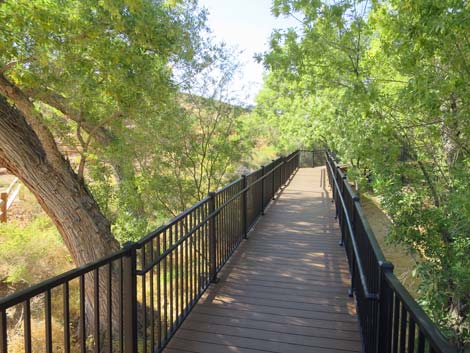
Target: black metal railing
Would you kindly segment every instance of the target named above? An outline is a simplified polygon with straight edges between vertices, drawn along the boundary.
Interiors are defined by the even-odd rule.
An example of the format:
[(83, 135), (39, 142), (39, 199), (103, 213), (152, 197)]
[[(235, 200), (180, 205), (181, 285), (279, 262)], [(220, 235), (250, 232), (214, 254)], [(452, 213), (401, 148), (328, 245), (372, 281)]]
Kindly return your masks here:
[(0, 299), (0, 353), (17, 352), (62, 352), (66, 353), (107, 352), (133, 353), (161, 352), (211, 282), (217, 281), (217, 274), (275, 196), (293, 175), (299, 166), (300, 152), (296, 151), (288, 156), (280, 158), (252, 173), (242, 177), (208, 196), (138, 242), (126, 244), (122, 250), (108, 257), (86, 265), (4, 298)]
[(303, 168), (307, 167), (309, 168), (322, 166), (326, 165), (325, 154), (326, 150), (318, 149), (314, 149), (316, 150), (299, 150), (300, 154), (299, 168)]
[(326, 166), (336, 208), (336, 215), (338, 219), (341, 231), (340, 245), (344, 245), (348, 260), (351, 277), (350, 295), (354, 295), (356, 299), (364, 349), (365, 353), (402, 353), (406, 352), (415, 353), (457, 353), (457, 348), (449, 343), (429, 317), (410, 295), (393, 273), (393, 265), (386, 260), (367, 221), (357, 195), (353, 190), (348, 181), (346, 175), (330, 153), (326, 153), (327, 164)]

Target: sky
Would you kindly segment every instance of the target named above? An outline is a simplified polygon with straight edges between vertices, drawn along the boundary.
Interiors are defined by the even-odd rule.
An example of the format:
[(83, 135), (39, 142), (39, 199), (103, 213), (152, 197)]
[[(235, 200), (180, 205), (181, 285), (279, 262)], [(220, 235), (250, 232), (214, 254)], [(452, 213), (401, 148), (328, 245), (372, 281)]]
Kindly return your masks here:
[(294, 19), (282, 17), (276, 19), (271, 13), (272, 0), (199, 0), (199, 4), (204, 7), (209, 11), (208, 20), (208, 24), (217, 40), (226, 42), (229, 46), (233, 46), (243, 51), (239, 58), (242, 64), (241, 71), (241, 78), (234, 82), (233, 89), (244, 103), (250, 105), (254, 104), (255, 98), (262, 86), (263, 66), (257, 63), (253, 58), (255, 54), (266, 52), (269, 48), (269, 38), (274, 28), (286, 28), (298, 25)]

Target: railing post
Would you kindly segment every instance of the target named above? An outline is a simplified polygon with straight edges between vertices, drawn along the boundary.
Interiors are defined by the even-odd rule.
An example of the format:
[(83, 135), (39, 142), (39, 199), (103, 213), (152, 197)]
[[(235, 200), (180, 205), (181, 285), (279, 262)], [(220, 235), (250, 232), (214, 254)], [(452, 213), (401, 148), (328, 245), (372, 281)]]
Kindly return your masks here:
[(275, 160), (272, 160), (272, 164), (271, 162), (272, 167), (271, 171), (272, 181), (272, 200), (275, 200), (275, 175), (276, 169), (275, 171), (276, 166), (275, 164)]
[(135, 243), (129, 242), (124, 244), (124, 248), (129, 248), (129, 251), (127, 255), (123, 257), (122, 261), (123, 305), (123, 325), (124, 353), (137, 353), (138, 348), (137, 343), (137, 295), (136, 252)]
[(281, 162), (281, 168), (280, 166), (281, 174), (280, 186), (284, 185), (285, 181), (286, 163), (286, 158), (284, 157), (282, 157)]
[[(350, 288), (348, 293), (350, 297), (353, 297), (354, 291), (354, 283), (356, 274), (355, 267), (355, 254), (353, 250), (353, 248), (351, 244), (353, 240), (349, 240), (350, 247), (349, 245), (349, 247), (351, 252), (350, 257), (352, 259), (351, 264), (351, 283)], [(355, 203), (360, 201), (359, 200), (359, 196), (355, 195), (352, 200), (353, 201), (352, 206), (352, 213), (349, 213), (350, 219), (351, 219), (351, 223), (352, 231), (356, 233), (356, 223), (355, 214), (354, 210), (356, 206)], [(340, 246), (343, 246), (344, 242), (344, 237), (345, 231), (342, 230), (342, 237), (341, 241)], [(346, 176), (344, 176), (342, 182), (346, 184), (347, 180)], [(348, 210), (344, 211), (348, 213)], [(350, 234), (351, 238), (352, 234)], [(344, 194), (343, 197), (344, 199)]]
[(392, 321), (391, 319), (392, 315), (393, 298), (391, 290), (386, 284), (386, 280), (385, 278), (387, 273), (393, 273), (394, 267), (392, 263), (386, 261), (379, 263), (380, 269), (379, 296), (379, 309), (377, 313), (377, 342), (376, 353), (391, 353), (391, 343)]
[[(247, 226), (247, 196), (248, 190), (243, 191), (242, 202), (242, 224), (244, 236), (245, 239), (247, 239), (248, 231)], [(242, 175), (242, 189), (246, 189), (247, 187), (247, 179), (246, 175)]]
[(209, 246), (210, 268), (210, 281), (214, 283), (217, 282), (216, 256), (217, 256), (216, 252), (217, 246), (216, 241), (216, 218), (215, 220), (216, 215), (214, 214), (215, 210), (215, 192), (210, 192), (208, 196), (209, 196), (208, 204), (209, 208), (209, 215), (211, 215), (209, 219)]
[(1, 201), (1, 205), (0, 210), (2, 213), (0, 216), (0, 222), (5, 223), (7, 222), (7, 209), (8, 197), (8, 193), (4, 192), (2, 192), (0, 196)]
[(265, 215), (264, 211), (265, 207), (265, 201), (264, 203), (265, 195), (265, 179), (263, 178), (265, 175), (265, 168), (264, 164), (261, 168), (261, 179), (262, 177), (261, 184), (261, 215)]
[[(352, 204), (348, 214), (351, 220), (352, 231), (356, 233), (356, 215), (355, 211), (356, 207), (356, 202), (360, 202), (360, 199), (358, 195), (354, 195), (352, 198)], [(342, 246), (343, 246), (344, 242), (344, 236), (342, 232), (342, 236), (341, 241), (339, 245)], [(347, 178), (345, 175), (343, 178), (343, 182), (345, 183), (347, 182)]]

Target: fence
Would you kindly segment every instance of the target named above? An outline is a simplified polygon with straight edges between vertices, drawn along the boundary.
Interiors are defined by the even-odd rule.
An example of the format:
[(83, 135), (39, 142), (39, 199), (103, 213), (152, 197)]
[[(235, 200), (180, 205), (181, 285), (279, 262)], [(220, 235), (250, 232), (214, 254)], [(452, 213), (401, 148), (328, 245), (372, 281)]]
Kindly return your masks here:
[(59, 351), (66, 353), (77, 352), (120, 352), (124, 353), (145, 352), (161, 352), (211, 282), (217, 281), (217, 274), (256, 222), (275, 195), (299, 167), (300, 151), (287, 155), (252, 173), (242, 177), (207, 197), (136, 243), (126, 244), (122, 250), (108, 257), (76, 269), (10, 296), (0, 299), (0, 353), (6, 353), (10, 351), (28, 353), (38, 351), (49, 353)]
[(0, 193), (0, 222), (4, 223), (7, 222), (8, 215), (8, 210), (11, 206), (11, 205), (18, 196), (22, 185), (19, 181), (19, 179), (15, 177), (13, 181), (11, 182), (9, 186), (5, 191)]
[(300, 150), (300, 160), (299, 164), (300, 168), (324, 166), (326, 164), (325, 155), (326, 150)]
[(365, 217), (358, 197), (353, 190), (348, 181), (346, 176), (331, 154), (327, 152), (327, 171), (336, 207), (336, 213), (340, 224), (341, 236), (340, 244), (344, 245), (348, 260), (351, 277), (351, 284), (350, 295), (355, 294), (360, 322), (365, 353), (395, 353), (399, 352), (434, 353), (454, 353), (458, 350), (448, 342), (435, 325), (402, 285), (393, 273), (393, 265), (386, 260)]

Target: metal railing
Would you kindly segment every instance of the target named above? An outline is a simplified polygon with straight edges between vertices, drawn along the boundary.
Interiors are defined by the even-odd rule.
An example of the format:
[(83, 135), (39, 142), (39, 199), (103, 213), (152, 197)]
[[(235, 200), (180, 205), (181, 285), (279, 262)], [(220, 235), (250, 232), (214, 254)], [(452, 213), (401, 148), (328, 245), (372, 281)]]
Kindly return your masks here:
[(410, 295), (393, 273), (393, 264), (387, 262), (367, 221), (357, 195), (350, 185), (345, 174), (331, 154), (326, 152), (327, 163), (326, 167), (336, 207), (336, 215), (338, 219), (341, 231), (340, 245), (344, 245), (348, 260), (351, 277), (350, 295), (354, 295), (356, 299), (364, 349), (365, 353), (396, 353), (400, 352), (433, 353), (457, 353), (457, 348), (449, 343), (429, 317)]
[(299, 166), (300, 152), (296, 151), (288, 156), (280, 158), (252, 173), (242, 177), (221, 189), (213, 193), (136, 243), (128, 243), (117, 253), (73, 270), (7, 297), (0, 299), (0, 352), (16, 351), (53, 353), (58, 351), (66, 353), (107, 352), (136, 353), (161, 352), (209, 285), (217, 279), (217, 274), (253, 226), (280, 189), (293, 175)]
[(326, 150), (318, 149), (314, 149), (316, 150), (299, 150), (300, 154), (300, 158), (299, 167), (302, 168), (307, 167), (309, 168), (322, 166), (326, 165), (325, 154)]

